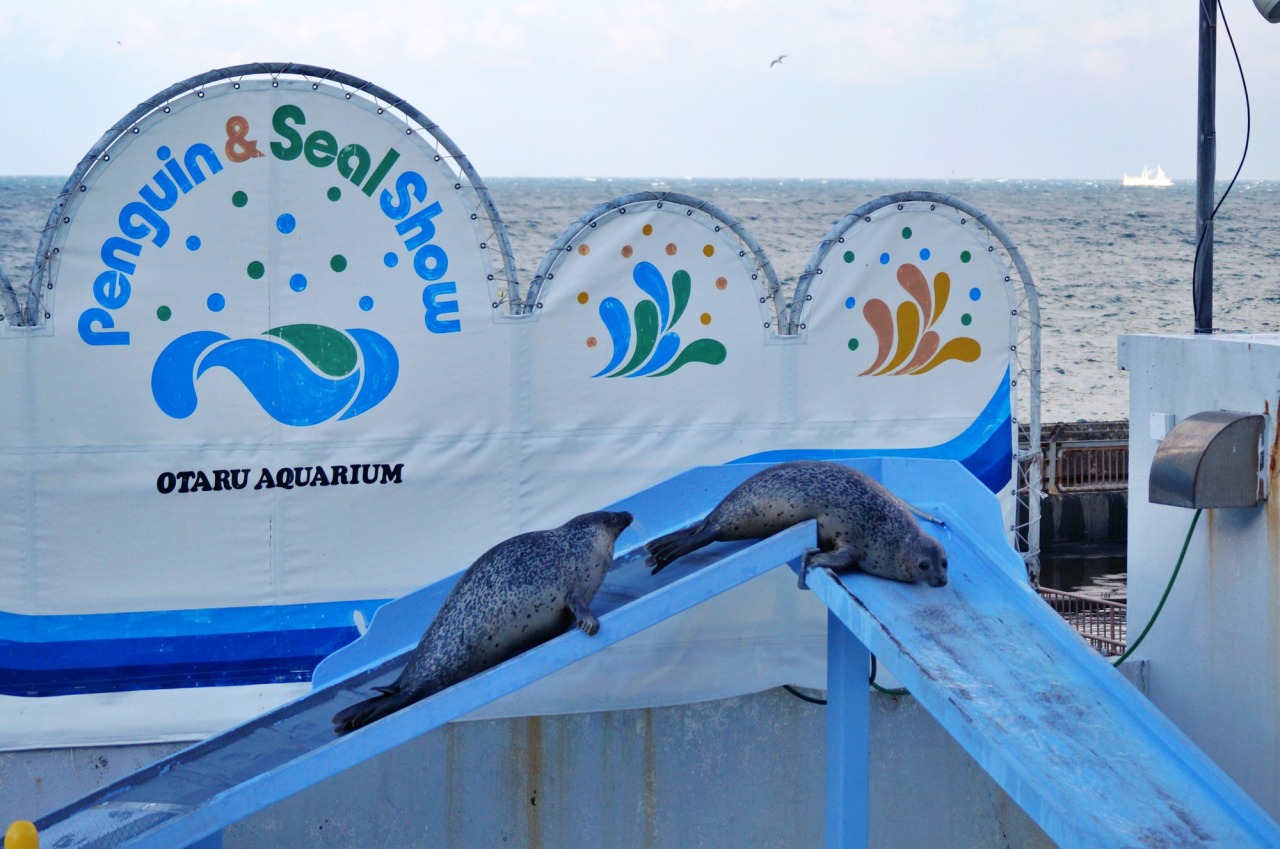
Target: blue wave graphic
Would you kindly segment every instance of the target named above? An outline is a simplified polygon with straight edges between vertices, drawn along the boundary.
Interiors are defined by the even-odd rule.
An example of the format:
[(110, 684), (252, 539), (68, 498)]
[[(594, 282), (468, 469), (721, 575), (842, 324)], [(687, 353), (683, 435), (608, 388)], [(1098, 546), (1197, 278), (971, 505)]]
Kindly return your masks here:
[(198, 331), (175, 338), (159, 355), (152, 371), (152, 394), (161, 411), (174, 418), (185, 418), (193, 414), (198, 404), (196, 381), (212, 368), (223, 368), (235, 375), (270, 417), (283, 424), (302, 427), (316, 425), (341, 415), (341, 419), (352, 418), (378, 405), (391, 391), (397, 382), (399, 361), (394, 347), (386, 338), (370, 330), (357, 328), (345, 331), (360, 353), (360, 363), (346, 375), (331, 376), (321, 372), (299, 351), (272, 335), (235, 340), (214, 331)]
[(188, 417), (195, 411), (198, 401), (195, 389), (195, 363), (204, 351), (214, 345), (229, 340), (226, 335), (212, 331), (197, 331), (179, 337), (171, 342), (160, 354), (153, 368), (152, 377), (152, 393), (161, 410), (171, 417), (180, 419)]
[(250, 338), (230, 341), (217, 346), (208, 352), (199, 364), (196, 377), (215, 367), (224, 367), (241, 381), (268, 414), (281, 423), (296, 426), (311, 426), (334, 417), (350, 403), (359, 388), (360, 376), (358, 371), (336, 380), (317, 372), (301, 357), (289, 347), (268, 338)]
[(631, 341), (631, 330), (630, 319), (625, 306), (617, 297), (607, 297), (600, 303), (599, 314), (610, 336), (613, 346), (613, 354), (609, 363), (592, 377), (599, 377), (609, 373), (618, 367), (629, 350)]
[(660, 338), (655, 349), (647, 363), (639, 369), (624, 376), (630, 378), (648, 375), (666, 366), (676, 355), (679, 351), (680, 345), (680, 336), (674, 332), (667, 332)]
[(361, 352), (364, 378), (355, 399), (341, 416), (341, 420), (350, 419), (376, 406), (391, 392), (397, 382), (399, 365), (397, 351), (386, 338), (370, 330), (350, 327), (346, 332), (354, 339)]
[(642, 291), (653, 299), (659, 310), (661, 325), (660, 329), (664, 331), (669, 329), (671, 308), (670, 297), (665, 279), (655, 265), (645, 260), (637, 264), (633, 270), (633, 280)]

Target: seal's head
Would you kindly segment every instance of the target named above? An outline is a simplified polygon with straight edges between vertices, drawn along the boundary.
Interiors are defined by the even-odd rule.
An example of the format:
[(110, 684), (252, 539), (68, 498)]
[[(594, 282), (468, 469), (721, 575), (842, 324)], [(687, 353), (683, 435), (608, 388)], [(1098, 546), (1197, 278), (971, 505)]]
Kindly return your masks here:
[(923, 581), (934, 587), (942, 587), (948, 583), (947, 571), (948, 562), (945, 550), (939, 542), (932, 537), (922, 533), (917, 544), (909, 548), (903, 555), (907, 561), (903, 567), (913, 576), (912, 581)]
[(611, 518), (609, 520), (611, 528), (616, 526), (618, 535), (631, 524), (634, 518), (630, 512), (624, 511), (617, 511), (606, 514)]
[(615, 539), (632, 523), (634, 516), (628, 511), (596, 511), (580, 515), (571, 520), (569, 524), (578, 524), (582, 526), (601, 527)]

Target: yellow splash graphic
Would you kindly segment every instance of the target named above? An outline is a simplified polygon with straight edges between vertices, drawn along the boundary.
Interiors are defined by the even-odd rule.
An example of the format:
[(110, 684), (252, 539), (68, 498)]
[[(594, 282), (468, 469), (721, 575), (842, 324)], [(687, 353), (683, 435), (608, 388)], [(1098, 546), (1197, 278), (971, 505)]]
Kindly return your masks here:
[(950, 276), (944, 271), (934, 275), (931, 287), (925, 276), (917, 266), (907, 263), (898, 267), (897, 281), (911, 298), (899, 304), (895, 314), (884, 300), (870, 299), (863, 308), (864, 316), (876, 335), (878, 346), (874, 363), (860, 375), (896, 375), (925, 374), (948, 360), (975, 362), (981, 354), (981, 345), (971, 337), (960, 336), (944, 342), (934, 327), (948, 304), (951, 286)]

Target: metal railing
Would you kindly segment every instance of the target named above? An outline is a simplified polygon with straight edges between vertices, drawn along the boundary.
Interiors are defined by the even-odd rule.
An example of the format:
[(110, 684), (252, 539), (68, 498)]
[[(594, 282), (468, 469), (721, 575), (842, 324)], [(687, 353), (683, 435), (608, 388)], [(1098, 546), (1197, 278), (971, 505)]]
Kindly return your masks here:
[(1044, 466), (1044, 491), (1052, 495), (1060, 493), (1077, 492), (1121, 491), (1128, 487), (1128, 422), (1080, 422), (1046, 425), (1042, 436), (1045, 459)]
[(1126, 604), (1060, 590), (1038, 587), (1037, 592), (1052, 608), (1093, 646), (1106, 657), (1122, 654), (1126, 646), (1127, 636)]

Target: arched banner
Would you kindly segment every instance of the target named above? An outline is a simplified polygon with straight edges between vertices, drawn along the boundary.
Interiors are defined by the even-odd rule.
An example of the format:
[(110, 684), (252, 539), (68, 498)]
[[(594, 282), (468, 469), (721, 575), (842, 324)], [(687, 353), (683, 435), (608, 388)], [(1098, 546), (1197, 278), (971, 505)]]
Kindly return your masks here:
[[(696, 198), (664, 192), (608, 200), (568, 227), (525, 290), (516, 279), (502, 220), (468, 159), (429, 119), (381, 88), (334, 71), (294, 66), (240, 66), (184, 81), (143, 104), (102, 138), (70, 179), (51, 215), (30, 285), (7, 299), (0, 334), (0, 579), (0, 698), (7, 716), (0, 749), (188, 738), (213, 732), (300, 692), (320, 658), (355, 639), (384, 601), (461, 570), (497, 541), (600, 507), (693, 466), (754, 458), (899, 453), (957, 458), (997, 493), (1013, 521), (1018, 451), (1018, 381), (1029, 374), (1022, 341), (1030, 277), (1010, 268), (1008, 246), (958, 204), (908, 199), (858, 210), (823, 240), (789, 300), (763, 249), (732, 215)], [(734, 617), (697, 610), (628, 642), (629, 663), (593, 665), (589, 685), (534, 689), (504, 711), (584, 710), (718, 696), (822, 679), (825, 615), (776, 583), (761, 582), (734, 598)], [(726, 640), (745, 644), (753, 661), (691, 678), (688, 665), (711, 667)], [(647, 533), (642, 515), (628, 534)]]

